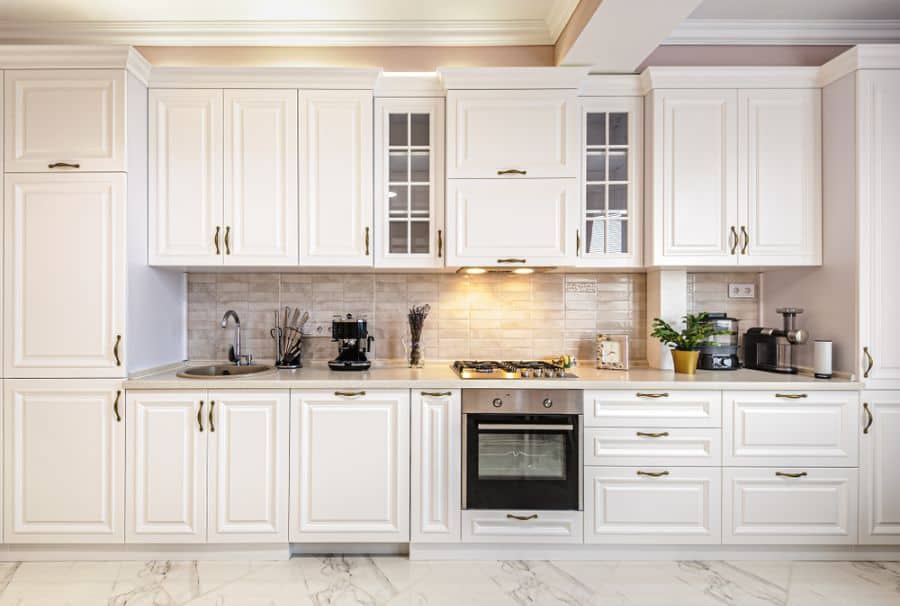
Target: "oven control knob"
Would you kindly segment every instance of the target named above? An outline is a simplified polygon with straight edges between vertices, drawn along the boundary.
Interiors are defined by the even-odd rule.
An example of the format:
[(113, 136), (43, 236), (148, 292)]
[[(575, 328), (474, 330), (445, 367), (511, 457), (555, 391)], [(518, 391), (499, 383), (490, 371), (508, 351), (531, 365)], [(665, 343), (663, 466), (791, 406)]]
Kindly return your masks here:
[(553, 404), (552, 400), (549, 398), (545, 398), (542, 403), (544, 408), (551, 408)]
[(499, 398), (493, 398), (492, 403), (493, 407), (497, 408), (501, 407), (503, 403), (501, 399)]

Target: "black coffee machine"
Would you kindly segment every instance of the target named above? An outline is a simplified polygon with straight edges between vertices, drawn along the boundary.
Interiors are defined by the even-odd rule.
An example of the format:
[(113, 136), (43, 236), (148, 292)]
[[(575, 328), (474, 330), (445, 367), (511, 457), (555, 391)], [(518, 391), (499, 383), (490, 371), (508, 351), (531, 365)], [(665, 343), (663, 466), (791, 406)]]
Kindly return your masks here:
[(328, 362), (328, 366), (333, 370), (365, 370), (370, 368), (371, 363), (367, 358), (367, 353), (371, 352), (371, 348), (374, 337), (368, 335), (367, 328), (367, 321), (363, 319), (356, 319), (350, 313), (345, 316), (336, 315), (332, 322), (332, 341), (338, 342), (338, 357)]
[(794, 346), (806, 343), (808, 336), (807, 330), (796, 328), (796, 316), (804, 312), (802, 308), (785, 307), (775, 310), (783, 316), (783, 329), (760, 327), (750, 328), (744, 336), (744, 366), (747, 368), (789, 374), (797, 374), (797, 369), (793, 363)]
[(712, 337), (709, 342), (701, 346), (698, 367), (705, 370), (735, 370), (740, 368), (738, 356), (738, 320), (730, 317), (725, 313), (711, 311), (708, 315), (708, 323), (712, 324), (715, 329), (721, 333)]

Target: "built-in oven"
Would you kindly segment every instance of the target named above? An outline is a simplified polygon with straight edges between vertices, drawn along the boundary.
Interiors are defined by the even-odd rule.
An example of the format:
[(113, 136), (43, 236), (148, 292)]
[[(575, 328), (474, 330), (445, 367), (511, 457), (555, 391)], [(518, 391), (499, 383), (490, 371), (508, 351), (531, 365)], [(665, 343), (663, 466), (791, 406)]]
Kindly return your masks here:
[(462, 389), (463, 422), (463, 470), (462, 509), (485, 509), (582, 510), (582, 460), (581, 445), (583, 410), (583, 394), (581, 390), (557, 389), (546, 390), (538, 389)]

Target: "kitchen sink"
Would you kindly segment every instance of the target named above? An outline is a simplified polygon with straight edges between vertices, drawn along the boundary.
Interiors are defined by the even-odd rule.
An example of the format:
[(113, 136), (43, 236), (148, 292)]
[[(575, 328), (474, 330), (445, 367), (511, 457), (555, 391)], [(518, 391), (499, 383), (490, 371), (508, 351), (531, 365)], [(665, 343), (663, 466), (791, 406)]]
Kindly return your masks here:
[(227, 378), (238, 377), (255, 374), (270, 370), (274, 367), (266, 365), (257, 365), (253, 364), (249, 365), (218, 364), (190, 367), (179, 371), (176, 376), (183, 378)]

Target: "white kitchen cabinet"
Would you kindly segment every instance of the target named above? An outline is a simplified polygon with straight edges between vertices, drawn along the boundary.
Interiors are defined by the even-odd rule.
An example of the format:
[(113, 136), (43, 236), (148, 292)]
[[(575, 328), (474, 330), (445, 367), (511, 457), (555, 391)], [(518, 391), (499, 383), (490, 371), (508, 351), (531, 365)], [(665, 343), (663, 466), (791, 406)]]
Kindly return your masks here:
[(461, 466), (461, 400), (460, 389), (441, 391), (412, 391), (411, 414), (411, 542), (460, 542)]
[(224, 215), (223, 224), (224, 264), (229, 265), (272, 266), (296, 265), (298, 261), (298, 163), (297, 90), (245, 90), (224, 91), (225, 117), (224, 140)]
[(387, 98), (375, 100), (374, 146), (375, 152), (374, 262), (376, 267), (409, 268), (434, 268), (443, 266), (444, 246), (444, 99), (405, 99)]
[(643, 98), (616, 97), (612, 98), (586, 98), (581, 101), (581, 146), (582, 150), (580, 216), (576, 246), (576, 265), (580, 267), (641, 267), (642, 258), (643, 204), (642, 194), (643, 176)]
[(93, 70), (79, 69), (75, 70), (9, 70), (5, 72), (5, 114), (4, 150), (7, 172), (55, 172), (72, 171), (95, 172), (122, 172), (126, 171), (125, 136), (125, 70)]
[(221, 90), (155, 89), (149, 91), (149, 265), (201, 266), (206, 265), (221, 265), (224, 252), (223, 207), (223, 94)]
[(470, 178), (573, 178), (577, 176), (579, 131), (576, 91), (562, 90), (449, 90), (447, 96), (447, 170), (449, 179)]
[(578, 544), (583, 543), (583, 533), (584, 515), (582, 511), (537, 510), (463, 510), (462, 515), (462, 543), (479, 543)]
[(409, 390), (334, 391), (318, 390), (298, 390), (291, 393), (292, 446), (291, 451), (291, 508), (290, 537), (292, 542), (408, 542), (409, 535)]
[(538, 180), (456, 179), (448, 180), (447, 203), (447, 266), (466, 266), (506, 267), (523, 265), (544, 266), (570, 265), (574, 262), (578, 204), (577, 181), (573, 179), (542, 179)]
[(120, 382), (107, 380), (6, 380), (4, 388), (4, 542), (9, 543), (122, 543), (124, 536), (124, 519), (125, 399)]
[(686, 468), (645, 466), (641, 467), (585, 467), (585, 543), (652, 544), (717, 544), (721, 542), (721, 468)]
[(859, 542), (863, 544), (900, 544), (900, 482), (898, 478), (898, 465), (900, 455), (900, 391), (866, 391), (861, 394), (864, 403), (861, 436)]
[(674, 391), (673, 390), (606, 390), (596, 391), (586, 390), (584, 394), (584, 422), (586, 427), (666, 428), (716, 428), (721, 426), (722, 396), (721, 391), (683, 390)]
[(585, 429), (584, 465), (621, 466), (644, 465), (657, 466), (661, 465), (719, 467), (722, 463), (722, 445), (721, 430), (717, 428), (672, 428), (666, 427), (644, 428), (600, 428), (590, 427)]
[(800, 392), (787, 390), (782, 392), (760, 391), (729, 391), (724, 393), (724, 466), (769, 466), (856, 467), (858, 463), (859, 425), (859, 392), (823, 391)]
[(208, 392), (209, 407), (208, 420), (208, 508), (207, 541), (213, 543), (253, 542), (258, 543), (288, 542), (289, 395), (287, 390), (213, 390)]
[(725, 468), (723, 473), (724, 523), (724, 544), (857, 544), (858, 469), (840, 468), (775, 468)]
[(300, 225), (300, 264), (310, 266), (371, 266), (373, 257), (372, 226), (373, 204), (372, 95), (370, 91), (304, 91), (300, 93), (301, 170), (300, 179), (301, 202)]
[(738, 134), (739, 166), (738, 204), (741, 241), (739, 264), (755, 266), (776, 265), (820, 265), (822, 261), (821, 126), (821, 93), (819, 89), (758, 89), (738, 91)]
[(207, 538), (206, 514), (207, 508), (207, 452), (208, 404), (206, 391), (127, 391), (127, 449), (126, 458), (127, 498), (126, 543), (204, 543)]
[(124, 335), (126, 298), (125, 175), (96, 173), (62, 174), (7, 174), (5, 178), (4, 220), (5, 374), (11, 378), (74, 377), (97, 378), (124, 377), (126, 368)]

